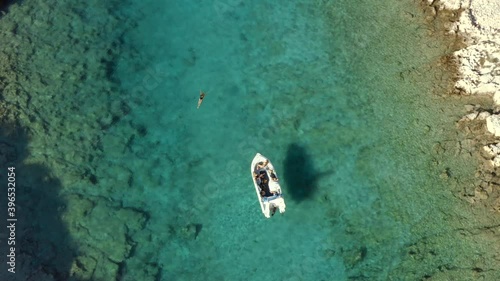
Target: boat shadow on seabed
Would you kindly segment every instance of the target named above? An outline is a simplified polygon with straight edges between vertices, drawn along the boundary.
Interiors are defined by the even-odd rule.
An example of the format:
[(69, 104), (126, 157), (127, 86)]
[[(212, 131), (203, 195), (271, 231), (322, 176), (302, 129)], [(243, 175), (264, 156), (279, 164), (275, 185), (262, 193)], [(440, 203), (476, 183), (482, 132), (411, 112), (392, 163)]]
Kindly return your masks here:
[(286, 157), (284, 161), (284, 167), (283, 178), (286, 183), (287, 194), (293, 201), (300, 202), (309, 199), (316, 193), (318, 185), (317, 184), (318, 180), (323, 177), (333, 173), (333, 171), (323, 172), (318, 172), (315, 168), (312, 159), (307, 153), (306, 148), (296, 143), (291, 143), (288, 147)]

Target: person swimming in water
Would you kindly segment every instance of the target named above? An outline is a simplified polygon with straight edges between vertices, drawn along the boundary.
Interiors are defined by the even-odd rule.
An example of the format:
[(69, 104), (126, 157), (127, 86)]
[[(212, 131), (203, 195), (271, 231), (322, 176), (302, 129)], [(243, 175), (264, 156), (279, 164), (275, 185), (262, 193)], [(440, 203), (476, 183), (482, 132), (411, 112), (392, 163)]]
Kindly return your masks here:
[(198, 102), (197, 108), (198, 110), (200, 106), (203, 101), (204, 97), (205, 97), (205, 93), (204, 92), (200, 90), (200, 96)]

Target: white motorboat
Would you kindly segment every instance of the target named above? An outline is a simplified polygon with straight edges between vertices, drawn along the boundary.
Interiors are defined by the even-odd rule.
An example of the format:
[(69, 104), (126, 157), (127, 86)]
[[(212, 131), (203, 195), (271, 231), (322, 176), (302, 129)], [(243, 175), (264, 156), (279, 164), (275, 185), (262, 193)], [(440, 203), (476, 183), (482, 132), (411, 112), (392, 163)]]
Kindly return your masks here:
[(271, 162), (265, 157), (259, 153), (257, 153), (252, 162), (251, 167), (251, 172), (253, 181), (259, 202), (263, 213), (266, 218), (272, 217), (278, 208), (280, 213), (284, 213), (286, 206), (283, 197), (277, 174)]

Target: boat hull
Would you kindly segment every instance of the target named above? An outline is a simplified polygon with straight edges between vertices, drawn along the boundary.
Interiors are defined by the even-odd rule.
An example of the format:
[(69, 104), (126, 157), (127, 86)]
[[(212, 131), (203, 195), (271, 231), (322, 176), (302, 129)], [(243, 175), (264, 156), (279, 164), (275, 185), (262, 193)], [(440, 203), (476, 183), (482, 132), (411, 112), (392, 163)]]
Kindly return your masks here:
[(265, 157), (259, 153), (257, 153), (254, 158), (251, 164), (251, 170), (252, 178), (258, 199), (262, 212), (266, 218), (272, 217), (277, 209), (280, 213), (284, 213), (286, 206), (284, 201), (278, 176), (271, 162)]

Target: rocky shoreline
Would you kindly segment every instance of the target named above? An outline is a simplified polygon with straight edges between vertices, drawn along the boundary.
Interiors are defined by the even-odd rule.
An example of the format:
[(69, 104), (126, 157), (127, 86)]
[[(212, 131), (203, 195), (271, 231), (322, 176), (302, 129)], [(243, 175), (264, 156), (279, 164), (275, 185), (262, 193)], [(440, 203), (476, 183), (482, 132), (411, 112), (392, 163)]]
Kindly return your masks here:
[(444, 9), (460, 12), (459, 20), (449, 23), (447, 32), (453, 34), (457, 34), (465, 38), (467, 46), (455, 52), (454, 55), (457, 59), (461, 76), (454, 86), (464, 94), (480, 94), (493, 95), (495, 103), (500, 104), (500, 33), (500, 2), (483, 0), (447, 0), (441, 1), (427, 0), (428, 3), (436, 7), (437, 11)]
[(474, 154), (480, 159), (484, 159), (476, 174), (476, 180), (472, 188), (464, 188), (462, 198), (472, 203), (481, 203), (490, 209), (500, 212), (500, 147), (500, 2), (483, 0), (424, 0), (422, 3), (427, 14), (433, 22), (441, 15), (441, 28), (446, 35), (455, 37), (454, 51), (449, 57), (445, 58), (446, 66), (450, 68), (454, 83), (452, 93), (467, 98), (469, 103), (464, 109), (465, 115), (457, 122), (457, 126), (465, 135), (465, 140), (457, 141), (461, 151)]

